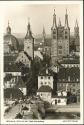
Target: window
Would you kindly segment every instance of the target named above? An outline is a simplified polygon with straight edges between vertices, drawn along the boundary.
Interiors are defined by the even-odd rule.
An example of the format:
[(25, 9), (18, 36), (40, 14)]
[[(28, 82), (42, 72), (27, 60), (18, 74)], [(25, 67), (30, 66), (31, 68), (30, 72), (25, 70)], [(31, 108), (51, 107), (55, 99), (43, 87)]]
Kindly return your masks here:
[(72, 85), (75, 86), (75, 84)]
[(59, 54), (62, 54), (62, 50), (59, 50)]
[(62, 49), (62, 46), (58, 46), (59, 49)]
[(67, 31), (65, 31), (65, 34), (67, 34)]
[(73, 92), (75, 92), (75, 89), (73, 89)]
[(47, 78), (50, 79), (50, 76)]
[(59, 99), (58, 102), (59, 103), (62, 101)]
[(41, 95), (42, 97), (42, 92)]
[(42, 79), (43, 79), (42, 75), (41, 78)]
[(28, 46), (27, 48), (29, 49), (31, 47)]
[(43, 85), (43, 82), (41, 82), (41, 85)]
[(65, 36), (65, 40), (66, 39), (69, 37)]
[(55, 104), (57, 104), (57, 100), (55, 100)]
[(53, 31), (53, 34), (56, 34), (56, 31)]
[(56, 35), (53, 35), (53, 39), (56, 39)]

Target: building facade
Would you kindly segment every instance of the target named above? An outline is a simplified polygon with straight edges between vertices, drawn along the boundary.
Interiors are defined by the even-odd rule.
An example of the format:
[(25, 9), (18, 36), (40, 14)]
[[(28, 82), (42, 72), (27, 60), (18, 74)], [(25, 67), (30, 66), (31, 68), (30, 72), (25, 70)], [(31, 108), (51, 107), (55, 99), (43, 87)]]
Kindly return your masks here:
[(69, 54), (69, 49), (70, 35), (70, 30), (68, 22), (68, 16), (67, 11), (66, 9), (65, 20), (65, 26), (63, 26), (62, 27), (61, 22), (59, 18), (59, 23), (57, 27), (56, 20), (56, 16), (55, 11), (54, 9), (53, 20), (53, 25), (51, 29), (51, 38), (52, 36), (51, 45), (51, 52), (52, 64), (56, 64), (54, 63), (60, 58), (64, 56), (70, 55)]

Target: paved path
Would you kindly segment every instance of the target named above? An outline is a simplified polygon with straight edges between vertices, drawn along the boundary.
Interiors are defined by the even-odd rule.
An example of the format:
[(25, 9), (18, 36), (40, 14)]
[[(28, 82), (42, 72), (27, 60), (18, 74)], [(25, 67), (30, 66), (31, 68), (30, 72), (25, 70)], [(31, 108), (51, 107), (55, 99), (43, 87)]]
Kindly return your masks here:
[(17, 104), (17, 105), (12, 107), (12, 109), (10, 109), (10, 110), (7, 114), (6, 112), (4, 118), (7, 119), (14, 119), (17, 113), (21, 112), (20, 111), (21, 104)]

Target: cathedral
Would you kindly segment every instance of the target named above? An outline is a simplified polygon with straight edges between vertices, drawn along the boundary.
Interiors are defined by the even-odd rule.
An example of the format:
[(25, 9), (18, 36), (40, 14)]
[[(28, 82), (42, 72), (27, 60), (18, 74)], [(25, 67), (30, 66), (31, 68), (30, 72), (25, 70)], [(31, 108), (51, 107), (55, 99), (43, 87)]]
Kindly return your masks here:
[(51, 54), (52, 64), (55, 64), (58, 59), (64, 56), (70, 55), (69, 54), (69, 50), (70, 36), (70, 28), (68, 22), (68, 16), (67, 11), (66, 9), (65, 20), (65, 25), (63, 26), (61, 25), (61, 21), (59, 18), (59, 23), (57, 27), (56, 18), (55, 10), (54, 8), (53, 21), (53, 25), (51, 29), (51, 35), (52, 39), (51, 42)]

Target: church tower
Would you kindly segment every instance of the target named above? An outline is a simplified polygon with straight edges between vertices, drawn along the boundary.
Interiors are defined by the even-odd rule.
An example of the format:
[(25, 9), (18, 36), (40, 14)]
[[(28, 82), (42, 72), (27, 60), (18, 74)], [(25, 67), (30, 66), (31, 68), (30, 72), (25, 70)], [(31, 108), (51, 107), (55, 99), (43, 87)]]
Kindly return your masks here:
[(9, 25), (9, 20), (8, 22), (8, 26), (6, 30), (6, 34), (9, 35), (11, 34), (11, 27)]
[(76, 51), (79, 52), (80, 51), (79, 44), (80, 44), (79, 39), (79, 28), (77, 20), (76, 21), (74, 29), (74, 35), (75, 39)]
[(28, 20), (27, 31), (24, 41), (24, 52), (26, 52), (28, 56), (30, 56), (33, 61), (34, 57), (34, 39), (32, 35), (30, 23)]
[(43, 27), (42, 38), (42, 40), (43, 44), (44, 44), (46, 36), (44, 25)]
[(70, 37), (70, 30), (68, 22), (68, 17), (67, 10), (66, 8), (65, 20), (64, 33), (64, 56), (70, 55), (69, 54), (69, 49)]
[(51, 62), (53, 66), (57, 60), (58, 53), (57, 50), (57, 30), (56, 17), (55, 10), (54, 8), (53, 21), (53, 25), (51, 29), (51, 39), (52, 37), (51, 46), (51, 61), (53, 62)]

